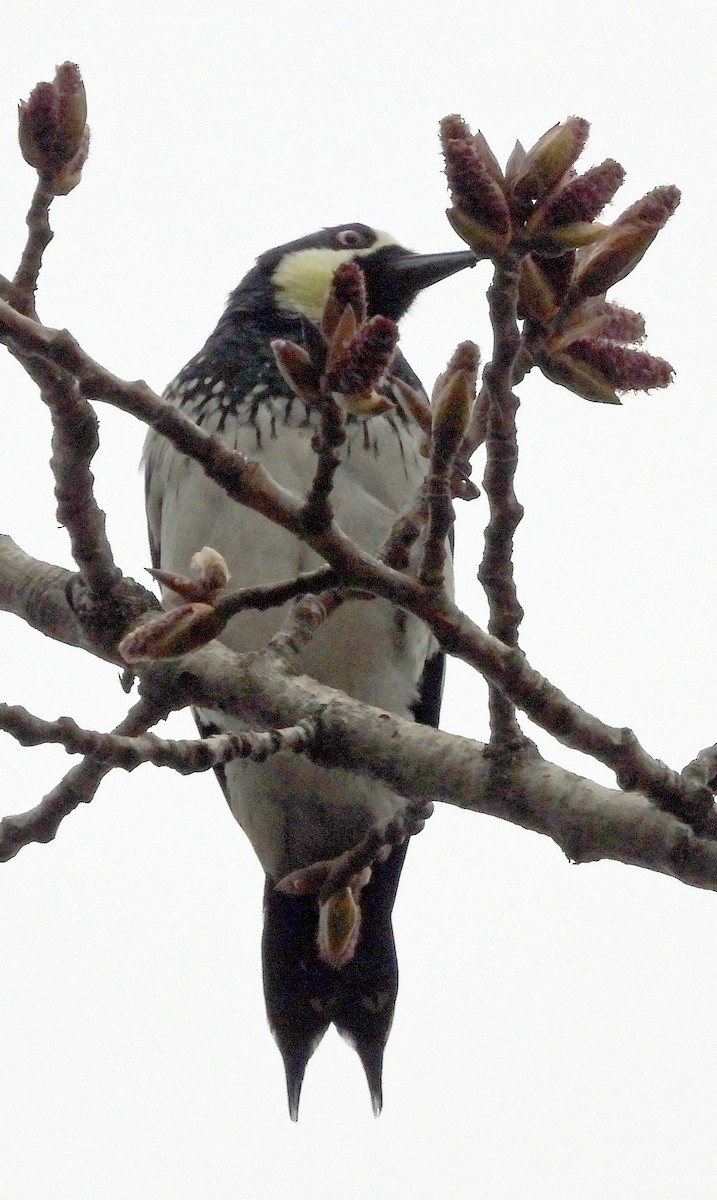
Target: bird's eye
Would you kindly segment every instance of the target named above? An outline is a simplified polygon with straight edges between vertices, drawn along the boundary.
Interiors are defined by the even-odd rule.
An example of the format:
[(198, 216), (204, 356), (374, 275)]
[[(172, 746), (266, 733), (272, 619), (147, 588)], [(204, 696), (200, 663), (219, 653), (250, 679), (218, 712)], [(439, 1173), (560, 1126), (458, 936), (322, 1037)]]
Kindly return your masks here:
[(337, 240), (340, 245), (345, 248), (358, 248), (362, 246), (363, 242), (362, 236), (358, 231), (351, 229), (344, 229), (339, 232), (337, 236)]

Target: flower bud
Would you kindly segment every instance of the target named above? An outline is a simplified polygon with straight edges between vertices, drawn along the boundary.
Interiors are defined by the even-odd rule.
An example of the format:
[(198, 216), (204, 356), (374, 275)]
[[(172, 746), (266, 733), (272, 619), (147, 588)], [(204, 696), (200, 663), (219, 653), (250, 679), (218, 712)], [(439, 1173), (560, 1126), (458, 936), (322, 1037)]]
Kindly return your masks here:
[(318, 398), (320, 390), (320, 377), (311, 360), (309, 353), (302, 347), (291, 341), (283, 339), (273, 339), (270, 343), (277, 367), (282, 377), (296, 395), (309, 404)]
[(549, 129), (527, 153), (515, 177), (513, 188), (514, 196), (521, 202), (540, 198), (561, 179), (581, 154), (588, 137), (589, 123), (581, 118), (573, 117)]
[(361, 910), (355, 899), (351, 887), (346, 887), (320, 904), (317, 942), (319, 958), (332, 968), (337, 969), (346, 965), (353, 957), (357, 946), (361, 924)]
[(55, 195), (67, 195), (80, 183), (83, 168), (89, 152), (90, 133), (88, 127), (86, 127), (78, 150), (71, 160), (62, 166), (52, 179), (52, 190)]
[(522, 258), (519, 283), (519, 316), (524, 316), (539, 325), (545, 325), (555, 317), (560, 310), (567, 295), (571, 284), (575, 258), (575, 253), (568, 252), (563, 255), (544, 257), (534, 253)]
[(512, 232), (512, 225), (508, 204), (502, 189), (481, 161), (472, 145), (459, 140), (451, 140), (445, 146), (446, 173), (454, 205), (447, 215), (454, 229), (479, 257), (499, 255), (506, 249)]
[(360, 393), (352, 393), (332, 392), (333, 397), (345, 413), (356, 417), (375, 416), (388, 411), (391, 407), (390, 401), (374, 389), (369, 389)]
[(582, 175), (568, 179), (536, 206), (527, 223), (527, 231), (532, 234), (540, 230), (569, 227), (578, 224), (594, 222), (604, 208), (612, 199), (624, 180), (625, 172), (621, 165), (614, 160), (609, 159), (601, 164), (588, 170)]
[(354, 308), (351, 304), (347, 304), (334, 323), (333, 333), (330, 338), (326, 358), (325, 369), (327, 373), (331, 372), (346, 354), (351, 341), (356, 335), (359, 327)]
[(507, 248), (508, 240), (487, 226), (465, 214), (462, 210), (455, 208), (448, 208), (446, 212), (447, 219), (455, 232), (470, 248), (476, 255), (478, 259), (499, 257)]
[(89, 139), (86, 123), (87, 112), (85, 91), (79, 70), (75, 64), (67, 62), (58, 67), (53, 81), (38, 83), (26, 101), (19, 104), (19, 143), (24, 159), (48, 181), (57, 181), (56, 194), (66, 194), (79, 180), (79, 173), (87, 156)]
[(442, 393), (449, 384), (453, 375), (459, 371), (465, 373), (468, 380), (475, 391), (480, 363), (480, 351), (477, 345), (471, 341), (464, 341), (458, 345), (447, 365), (446, 370), (438, 376), (432, 391), (431, 406), (434, 410), (439, 404)]
[(445, 155), (450, 142), (462, 142), (471, 148), (475, 156), (490, 176), (503, 188), (505, 182), (502, 170), (485, 137), (479, 129), (474, 136), (464, 119), (456, 113), (442, 119), (440, 123), (440, 138)]
[(656, 387), (666, 387), (671, 383), (674, 372), (670, 364), (660, 358), (610, 342), (585, 339), (573, 342), (560, 354), (539, 355), (538, 364), (542, 372), (550, 379), (591, 401), (619, 404), (617, 392), (634, 391), (648, 391)]
[(431, 456), (434, 463), (442, 468), (448, 465), (456, 456), (463, 440), (475, 401), (475, 375), (469, 370), (454, 367), (450, 369), (441, 377), (440, 386), (434, 393), (432, 400), (433, 414), (433, 431)]
[(223, 556), (211, 547), (204, 547), (190, 559), (190, 572), (191, 578), (176, 572), (169, 571), (159, 568), (153, 568), (148, 571), (162, 586), (178, 595), (186, 602), (212, 602), (218, 593), (228, 582), (230, 577), (227, 564)]
[(604, 341), (583, 340), (571, 344), (566, 354), (573, 362), (580, 362), (599, 372), (619, 391), (647, 391), (668, 386), (673, 381), (674, 371), (670, 364), (663, 359), (645, 352)]
[(362, 325), (327, 369), (324, 379), (325, 386), (331, 391), (350, 397), (366, 396), (375, 388), (383, 377), (393, 357), (398, 338), (397, 324), (388, 318), (379, 315), (371, 318)]
[(519, 315), (541, 326), (547, 324), (560, 311), (560, 303), (552, 282), (543, 269), (541, 263), (532, 253), (522, 259), (520, 266), (519, 289)]
[(588, 364), (572, 357), (567, 352), (553, 356), (536, 356), (537, 364), (544, 375), (553, 382), (572, 391), (583, 398), (594, 402), (619, 405), (620, 401), (614, 387), (600, 371)]
[(367, 314), (366, 281), (363, 271), (356, 262), (348, 262), (340, 265), (336, 270), (325, 298), (321, 321), (321, 328), (328, 341), (332, 339), (338, 323), (348, 305), (353, 309), (356, 324), (360, 325), (366, 320)]
[(517, 140), (506, 163), (505, 174), (506, 183), (511, 190), (521, 170), (526, 157), (526, 153), (525, 149), (519, 140)]
[(444, 153), (450, 141), (460, 141), (468, 144), (472, 142), (473, 136), (472, 131), (463, 117), (458, 114), (451, 114), (441, 119), (439, 126), (439, 135)]
[(424, 457), (428, 456), (426, 437), (430, 437), (432, 425), (432, 418), (431, 409), (422, 390), (414, 388), (397, 376), (391, 374), (390, 379), (391, 387), (400, 397), (400, 404), (419, 426), (425, 437), (419, 450)]
[(217, 592), (226, 586), (230, 578), (229, 568), (225, 559), (220, 553), (213, 548), (206, 546), (193, 555), (190, 561), (190, 572), (195, 578), (199, 586), (205, 589), (208, 594)]
[(588, 299), (568, 311), (556, 334), (552, 334), (546, 339), (551, 354), (557, 354), (575, 341), (609, 341), (618, 343), (629, 344), (641, 341), (645, 335), (645, 322), (641, 315), (625, 308), (606, 303), (602, 296)]
[(226, 623), (226, 618), (220, 616), (211, 605), (199, 601), (177, 607), (154, 616), (126, 634), (117, 645), (123, 659), (128, 663), (177, 657), (190, 652), (208, 643), (221, 633)]
[(592, 222), (576, 222), (571, 224), (539, 229), (531, 238), (532, 247), (535, 252), (545, 257), (559, 256), (571, 250), (575, 250), (598, 241), (607, 233), (608, 227), (593, 220)]
[(479, 129), (474, 136), (471, 143), (476, 156), (490, 176), (497, 182), (503, 191), (505, 187), (505, 178), (499, 163), (482, 132)]
[(621, 306), (604, 302), (603, 307), (603, 314), (604, 324), (600, 336), (605, 339), (624, 344), (635, 344), (644, 340), (646, 334), (645, 319), (641, 314)]
[(600, 242), (580, 256), (575, 273), (575, 294), (579, 297), (604, 295), (607, 290), (629, 274), (639, 262), (652, 242), (679, 204), (680, 194), (676, 186), (657, 187), (621, 214)]

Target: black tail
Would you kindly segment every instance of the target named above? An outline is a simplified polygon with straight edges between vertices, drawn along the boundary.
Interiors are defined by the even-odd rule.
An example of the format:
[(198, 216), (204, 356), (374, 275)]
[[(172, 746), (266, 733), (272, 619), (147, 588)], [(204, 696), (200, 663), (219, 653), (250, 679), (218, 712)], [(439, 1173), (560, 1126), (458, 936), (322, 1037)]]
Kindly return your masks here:
[(300, 1094), (306, 1065), (331, 1022), (355, 1048), (364, 1067), (376, 1116), (382, 1109), (382, 1059), (392, 1022), (398, 986), (398, 968), (391, 918), (397, 887), (408, 843), (395, 848), (385, 863), (376, 864), (371, 879), (361, 893), (362, 924), (359, 943), (352, 961), (336, 971), (319, 960), (317, 948), (317, 905), (314, 897), (289, 897), (276, 891), (270, 878), (266, 878), (262, 948), (264, 990), (269, 1023), (284, 1060), (289, 1108), (292, 1120), (297, 1120)]
[[(269, 1023), (285, 1064), (289, 1109), (292, 1120), (297, 1121), (301, 1088), (307, 1063), (331, 1022), (356, 1049), (365, 1070), (375, 1116), (381, 1112), (383, 1055), (391, 1027), (398, 988), (398, 968), (391, 917), (408, 843), (395, 847), (387, 860), (374, 866), (371, 880), (361, 892), (362, 925), (359, 942), (353, 959), (341, 969), (332, 969), (318, 959), (317, 945), (318, 908), (314, 897), (294, 898), (275, 891), (273, 880), (267, 877), (264, 896), (264, 923), (262, 950), (264, 991)], [(426, 661), (417, 700), (412, 711), (417, 722), (438, 727), (444, 672), (444, 656), (438, 652)]]

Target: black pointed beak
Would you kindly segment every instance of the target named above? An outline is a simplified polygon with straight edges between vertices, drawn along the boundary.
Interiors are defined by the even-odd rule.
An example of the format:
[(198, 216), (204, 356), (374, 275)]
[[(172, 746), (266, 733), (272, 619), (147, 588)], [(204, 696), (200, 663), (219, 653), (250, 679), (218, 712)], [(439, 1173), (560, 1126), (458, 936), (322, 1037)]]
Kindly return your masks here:
[(452, 252), (424, 255), (405, 252), (393, 260), (391, 266), (405, 286), (414, 296), (426, 288), (466, 268), (476, 266), (477, 256), (470, 250)]
[(468, 267), (473, 267), (478, 260), (470, 250), (424, 255), (416, 254), (397, 246), (386, 246), (359, 260), (366, 278), (368, 306), (371, 315), (380, 314), (397, 321), (405, 314), (420, 292), (438, 282)]

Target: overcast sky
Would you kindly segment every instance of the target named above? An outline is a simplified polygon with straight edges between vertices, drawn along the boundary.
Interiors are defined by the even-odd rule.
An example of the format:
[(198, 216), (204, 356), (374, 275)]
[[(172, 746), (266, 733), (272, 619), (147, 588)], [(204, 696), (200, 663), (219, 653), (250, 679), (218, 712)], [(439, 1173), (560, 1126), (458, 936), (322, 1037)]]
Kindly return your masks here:
[[(714, 34), (707, 4), (531, 3), (360, 4), (126, 2), (110, 6), (38, 0), (3, 14), (4, 65), (0, 85), (0, 272), (14, 273), (34, 177), (15, 149), (16, 102), (66, 58), (79, 62), (87, 85), (93, 143), (81, 188), (55, 204), (38, 305), (47, 323), (66, 327), (111, 370), (162, 389), (212, 329), (228, 293), (262, 250), (330, 223), (366, 221), (422, 252), (459, 248), (448, 223), (436, 134), (438, 118), (456, 110), (484, 132), (501, 160), (571, 113), (593, 122), (584, 166), (615, 156), (628, 170), (615, 213), (657, 184), (678, 183), (684, 202), (647, 257), (614, 297), (646, 314), (650, 349), (676, 365), (672, 389), (603, 409), (530, 377), (521, 389), (519, 497), (527, 508), (515, 550), (525, 649), (534, 666), (603, 720), (632, 726), (650, 751), (677, 768), (717, 738), (711, 682), (714, 666), (714, 261)], [(717, 899), (661, 877), (609, 863), (572, 868), (551, 841), (488, 818), (441, 808), (411, 847), (395, 913), (403, 982), (385, 1067), (385, 1113), (375, 1122), (358, 1058), (331, 1030), (307, 1070), (298, 1127), (288, 1122), (281, 1062), (265, 1024), (259, 966), (261, 871), (210, 775), (186, 779), (148, 766), (129, 776), (116, 771), (90, 806), (72, 815), (51, 845), (30, 847), (0, 869), (3, 984), (0, 990), (0, 1193), (9, 1200), (205, 1200), (390, 1196), (524, 1200), (714, 1200), (717, 1171), (714, 1094), (717, 1071)], [(54, 520), (47, 415), (17, 366), (0, 358), (0, 526), (34, 555), (70, 566), (66, 537)], [(1, 617), (0, 696), (51, 719), (66, 712), (88, 727), (111, 728), (127, 706), (114, 669), (52, 644)], [(402, 327), (402, 349), (428, 385), (460, 339), (473, 336), (489, 354), (485, 265), (427, 292)], [(97, 489), (121, 566), (140, 580), (148, 561), (138, 464), (143, 432), (127, 418), (102, 407)], [(72, 764), (58, 749), (21, 750), (2, 735), (2, 812), (32, 807)], [(486, 734), (485, 688), (458, 669), (450, 673), (443, 727), (481, 739)], [(486, 507), (480, 499), (460, 511), (456, 564), (463, 602), (483, 620), (475, 577)], [(549, 758), (609, 784), (611, 774), (526, 726)], [(186, 717), (170, 727), (189, 736)]]

